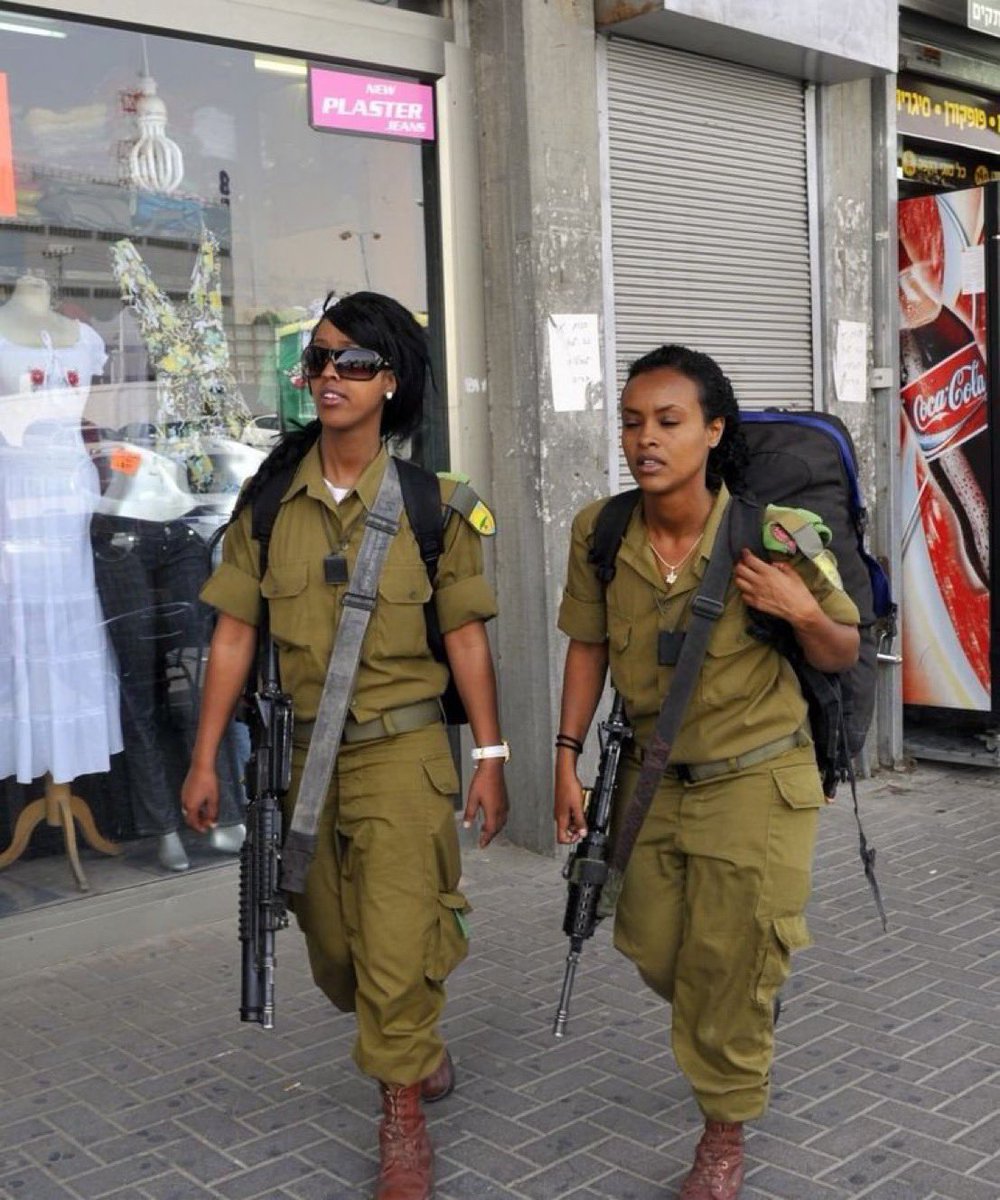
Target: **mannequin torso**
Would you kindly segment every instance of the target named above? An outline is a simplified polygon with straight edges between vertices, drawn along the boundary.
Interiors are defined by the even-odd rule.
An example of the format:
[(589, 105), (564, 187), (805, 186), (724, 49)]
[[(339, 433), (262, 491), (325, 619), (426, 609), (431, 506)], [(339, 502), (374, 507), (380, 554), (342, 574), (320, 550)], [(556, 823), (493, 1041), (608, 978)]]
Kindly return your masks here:
[(11, 298), (0, 307), (0, 335), (13, 343), (24, 346), (41, 347), (46, 343), (42, 334), (47, 334), (53, 347), (66, 348), (75, 345), (80, 335), (80, 324), (50, 309), (51, 291), (47, 282), (39, 276), (25, 275), (17, 279)]

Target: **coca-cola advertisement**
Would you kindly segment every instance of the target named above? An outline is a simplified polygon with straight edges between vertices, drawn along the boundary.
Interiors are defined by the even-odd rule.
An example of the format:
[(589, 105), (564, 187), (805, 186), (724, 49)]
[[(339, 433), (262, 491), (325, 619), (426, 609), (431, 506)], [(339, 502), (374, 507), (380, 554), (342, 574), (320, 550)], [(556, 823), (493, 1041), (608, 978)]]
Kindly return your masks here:
[(983, 712), (992, 711), (990, 567), (991, 561), (991, 410), (987, 366), (987, 292), (984, 247), (984, 189), (901, 200), (899, 207), (900, 380), (903, 526), (902, 566), (903, 646), (903, 696), (905, 704)]

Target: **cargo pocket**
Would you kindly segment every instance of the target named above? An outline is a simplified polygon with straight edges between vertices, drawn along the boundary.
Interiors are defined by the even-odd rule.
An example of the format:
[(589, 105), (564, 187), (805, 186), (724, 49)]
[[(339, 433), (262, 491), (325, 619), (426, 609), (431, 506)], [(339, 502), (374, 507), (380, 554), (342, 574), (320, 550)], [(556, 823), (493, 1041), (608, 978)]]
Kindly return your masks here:
[(801, 915), (774, 918), (765, 933), (759, 959), (754, 1000), (759, 1005), (770, 1010), (776, 995), (789, 976), (791, 968), (791, 956), (795, 952), (809, 947), (812, 943), (805, 916)]
[(784, 803), (793, 810), (819, 808), (823, 805), (824, 801), (820, 776), (814, 762), (791, 765), (772, 769), (772, 776), (777, 790)]
[(374, 647), (384, 657), (418, 657), (428, 653), (423, 605), (431, 598), (432, 590), (426, 569), (422, 565), (385, 567), (378, 584), (379, 602), (375, 611)]
[(421, 760), (424, 771), (433, 789), (443, 796), (452, 797), (460, 792), (460, 784), (453, 759), (447, 753), (428, 757)]
[(465, 897), (459, 892), (440, 892), (438, 896), (437, 917), (431, 928), (425, 961), (425, 975), (432, 981), (443, 982), (465, 957), (468, 951), (468, 930), (467, 915), (471, 910)]
[(280, 564), (270, 564), (261, 582), (261, 594), (269, 603), (269, 618), (271, 631), (278, 642), (298, 646), (308, 646), (310, 642), (308, 606), (300, 601), (308, 582), (308, 562), (300, 561)]

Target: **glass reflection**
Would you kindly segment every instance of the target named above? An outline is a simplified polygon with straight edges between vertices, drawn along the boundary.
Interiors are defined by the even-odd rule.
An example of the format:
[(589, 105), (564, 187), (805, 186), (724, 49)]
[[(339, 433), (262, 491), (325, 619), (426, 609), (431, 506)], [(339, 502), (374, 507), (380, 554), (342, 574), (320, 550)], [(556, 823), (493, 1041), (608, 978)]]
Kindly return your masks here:
[[(128, 860), (139, 871), (179, 870), (238, 848), (246, 730), (234, 724), (221, 753), (222, 825), (237, 833), (214, 844), (180, 832), (178, 793), (193, 735), (211, 616), (198, 597), (235, 496), (284, 428), (312, 417), (308, 393), (295, 386), (296, 362), (325, 296), (371, 287), (398, 297), (437, 333), (429, 310), (423, 181), (433, 175), (433, 145), (314, 130), (307, 119), (307, 63), (298, 59), (0, 10), (8, 56), (3, 65), (13, 152), (13, 196), (0, 200), (0, 869), (0, 914), (17, 909), (20, 892), (8, 884), (39, 855), (64, 851), (64, 834), (44, 824), (65, 799), (90, 844), (106, 852), (145, 837)], [(394, 6), (442, 16), (443, 4), (399, 4)]]

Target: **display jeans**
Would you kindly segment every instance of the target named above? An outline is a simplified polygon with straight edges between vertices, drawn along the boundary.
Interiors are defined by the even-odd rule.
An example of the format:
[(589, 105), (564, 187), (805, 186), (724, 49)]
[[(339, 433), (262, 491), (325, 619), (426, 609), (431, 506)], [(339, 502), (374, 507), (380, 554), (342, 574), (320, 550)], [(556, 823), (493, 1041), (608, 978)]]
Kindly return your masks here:
[[(96, 579), (108, 632), (118, 660), (126, 763), (130, 781), (133, 822), (139, 835), (159, 835), (177, 830), (180, 825), (179, 787), (190, 756), (197, 725), (201, 668), (210, 628), (210, 609), (199, 600), (199, 592), (210, 571), (209, 550), (198, 532), (182, 521), (160, 523), (98, 514), (91, 527)], [(219, 825), (235, 824), (243, 820), (244, 801), (241, 781), (245, 739), (231, 722), (219, 751)]]

